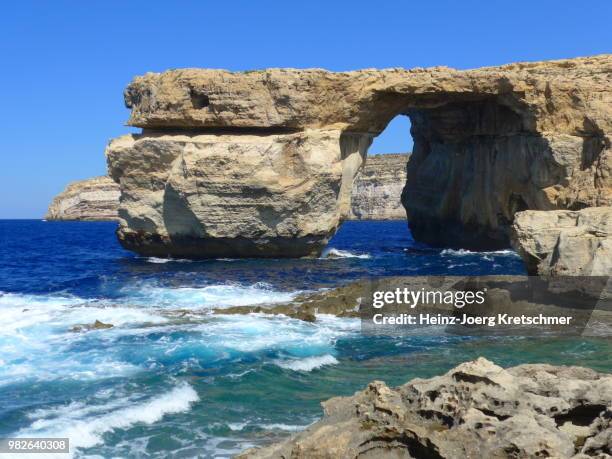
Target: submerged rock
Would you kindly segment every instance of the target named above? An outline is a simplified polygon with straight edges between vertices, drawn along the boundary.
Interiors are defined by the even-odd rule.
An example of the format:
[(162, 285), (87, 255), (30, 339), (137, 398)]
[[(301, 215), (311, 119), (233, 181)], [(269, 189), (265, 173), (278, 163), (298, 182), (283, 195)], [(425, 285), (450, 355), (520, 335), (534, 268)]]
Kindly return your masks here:
[(117, 212), (119, 204), (120, 191), (118, 184), (108, 177), (102, 176), (75, 182), (68, 185), (65, 190), (54, 198), (45, 216), (46, 220), (84, 220), (95, 221), (118, 220)]
[(576, 276), (612, 276), (612, 207), (595, 207), (576, 211), (527, 211), (517, 213), (512, 228), (512, 244), (521, 255), (530, 274)]
[(81, 332), (86, 331), (106, 329), (112, 328), (115, 326), (112, 324), (104, 323), (98, 320), (90, 324), (84, 324), (76, 325), (70, 330), (73, 332)]
[(595, 456), (606, 457), (610, 452), (610, 421), (612, 393), (612, 375), (601, 374), (586, 368), (531, 364), (504, 369), (483, 358), (459, 365), (444, 375), (426, 379), (417, 378), (400, 387), (390, 388), (384, 382), (373, 381), (366, 389), (348, 397), (335, 397), (323, 403), (324, 417), (304, 431), (279, 444), (243, 452), (238, 458), (395, 458), (441, 458), (455, 459), (488, 457), (503, 458), (554, 457), (561, 458)]
[(357, 281), (336, 288), (300, 294), (290, 302), (277, 304), (250, 306), (236, 306), (213, 309), (216, 314), (245, 314), (254, 313), (281, 314), (293, 318), (309, 322), (316, 322), (316, 314), (328, 314), (340, 317), (359, 317), (361, 301), (369, 286), (369, 282), (363, 281)]
[(429, 244), (480, 249), (509, 246), (509, 229), (516, 211), (566, 209), (612, 205), (612, 157), (609, 134), (612, 130), (612, 56), (604, 55), (559, 61), (524, 63), (464, 71), (446, 68), (369, 70), (335, 73), (322, 70), (273, 69), (251, 72), (187, 69), (137, 76), (125, 91), (125, 102), (132, 109), (129, 124), (143, 128), (143, 135), (123, 137), (112, 142), (107, 149), (109, 172), (121, 189), (119, 238), (125, 247), (145, 255), (192, 257), (242, 256), (247, 257), (293, 257), (319, 255), (326, 242), (350, 212), (350, 191), (371, 140), (399, 113), (411, 117), (414, 145), (402, 198), (414, 237)]

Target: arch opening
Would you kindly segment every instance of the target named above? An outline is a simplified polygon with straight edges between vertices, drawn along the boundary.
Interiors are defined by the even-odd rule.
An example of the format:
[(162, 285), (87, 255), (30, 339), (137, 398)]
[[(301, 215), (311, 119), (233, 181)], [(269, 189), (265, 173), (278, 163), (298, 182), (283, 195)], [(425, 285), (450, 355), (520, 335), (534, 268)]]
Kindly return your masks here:
[(401, 114), (394, 117), (380, 134), (374, 138), (372, 143), (368, 149), (364, 164), (353, 182), (350, 218), (356, 220), (406, 220), (406, 214), (401, 202), (401, 194), (406, 181), (406, 164), (413, 147), (413, 140), (411, 134), (411, 123), (408, 116)]
[[(416, 97), (395, 102), (391, 108), (388, 100), (378, 101), (386, 110), (371, 110), (383, 116), (391, 110), (398, 113), (372, 142), (363, 168), (353, 184), (352, 219), (407, 219), (412, 235), (416, 240), (437, 247), (462, 248), (474, 250), (492, 250), (510, 247), (509, 232), (515, 213), (524, 210), (554, 207), (546, 190), (561, 181), (565, 172), (554, 159), (549, 140), (535, 131), (529, 114), (502, 96), (493, 95), (475, 98), (459, 94), (448, 94), (443, 98)], [(410, 156), (385, 173), (386, 181), (373, 171), (389, 153), (407, 149), (412, 146)], [(395, 213), (390, 216), (387, 210), (394, 203)]]

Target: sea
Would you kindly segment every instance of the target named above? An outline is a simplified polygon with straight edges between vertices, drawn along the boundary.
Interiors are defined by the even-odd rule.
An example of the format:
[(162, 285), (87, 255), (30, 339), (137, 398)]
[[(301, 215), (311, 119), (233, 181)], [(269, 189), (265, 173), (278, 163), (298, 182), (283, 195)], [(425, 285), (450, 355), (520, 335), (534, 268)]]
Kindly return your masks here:
[[(355, 280), (383, 276), (525, 274), (521, 260), (514, 251), (477, 252), (433, 248), (414, 241), (405, 221), (352, 221), (344, 223), (320, 259), (221, 259), (200, 261), (141, 257), (120, 248), (115, 235), (115, 222), (48, 222), (37, 220), (1, 220), (0, 225), (0, 437), (54, 437), (71, 439), (71, 458), (156, 458), (229, 457), (247, 448), (278, 441), (309, 426), (322, 416), (321, 402), (334, 396), (351, 395), (376, 378), (396, 386), (416, 377), (429, 377), (444, 373), (461, 362), (483, 356), (502, 366), (535, 363), (580, 365), (607, 372), (612, 371), (612, 344), (606, 339), (573, 337), (478, 337), (446, 335), (442, 332), (410, 336), (362, 336), (359, 320), (320, 315), (314, 323), (268, 314), (233, 315), (211, 312), (212, 308), (285, 302), (304, 292), (327, 289)], [(98, 320), (113, 327), (87, 330), (85, 326)]]

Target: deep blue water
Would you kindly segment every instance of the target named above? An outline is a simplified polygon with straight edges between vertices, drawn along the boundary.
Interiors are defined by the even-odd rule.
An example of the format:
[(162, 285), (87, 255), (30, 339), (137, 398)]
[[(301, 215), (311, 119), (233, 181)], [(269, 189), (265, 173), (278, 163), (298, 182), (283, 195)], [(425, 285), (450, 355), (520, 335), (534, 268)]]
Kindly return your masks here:
[[(0, 436), (47, 436), (70, 437), (76, 457), (227, 457), (247, 447), (278, 439), (311, 423), (321, 415), (320, 401), (335, 395), (351, 394), (373, 379), (382, 379), (396, 385), (416, 376), (436, 375), (467, 359), (483, 355), (504, 366), (526, 362), (574, 363), (610, 371), (610, 342), (591, 339), (477, 338), (439, 335), (404, 337), (361, 337), (359, 321), (322, 316), (313, 324), (279, 316), (261, 315), (235, 316), (209, 313), (212, 307), (286, 301), (300, 291), (336, 285), (356, 279), (374, 276), (438, 274), (523, 274), (521, 260), (511, 251), (480, 253), (433, 249), (414, 242), (404, 222), (346, 222), (328, 248), (337, 258), (290, 260), (214, 260), (197, 262), (138, 257), (120, 248), (114, 236), (114, 223), (15, 221), (0, 222)], [(71, 329), (97, 320), (114, 325), (111, 329), (75, 332)]]
[(524, 272), (520, 258), (511, 251), (480, 253), (434, 249), (414, 241), (404, 221), (350, 221), (345, 223), (330, 243), (329, 248), (348, 252), (348, 257), (323, 259), (274, 259), (268, 260), (248, 259), (197, 261), (176, 260), (167, 263), (160, 259), (139, 257), (121, 248), (116, 240), (114, 232), (115, 224), (110, 222), (46, 222), (30, 220), (0, 220), (0, 291), (42, 294), (61, 292), (85, 297), (118, 297), (121, 287), (137, 282), (148, 282), (170, 286), (200, 286), (231, 282), (248, 285), (261, 281), (281, 290), (307, 289), (333, 285), (369, 276), (464, 274), (515, 274)]

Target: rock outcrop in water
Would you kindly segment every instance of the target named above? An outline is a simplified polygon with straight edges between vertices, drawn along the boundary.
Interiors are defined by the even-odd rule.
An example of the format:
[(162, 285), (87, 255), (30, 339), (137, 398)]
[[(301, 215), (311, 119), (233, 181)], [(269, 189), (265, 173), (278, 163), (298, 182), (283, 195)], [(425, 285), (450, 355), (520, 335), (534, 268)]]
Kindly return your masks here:
[(333, 398), (323, 403), (324, 418), (285, 442), (243, 453), (239, 458), (395, 458), (433, 458), (437, 459), (486, 458), (522, 458), (545, 457), (566, 458), (609, 457), (612, 438), (612, 376), (579, 367), (560, 367), (544, 364), (525, 365), (504, 369), (483, 358), (461, 364), (444, 375), (428, 379), (415, 379), (400, 387), (390, 388), (383, 382), (375, 381), (353, 396)]
[(148, 74), (136, 78), (125, 91), (126, 105), (133, 110), (128, 124), (143, 128), (143, 134), (126, 136), (111, 142), (107, 150), (109, 173), (121, 188), (119, 239), (126, 248), (148, 255), (203, 256), (301, 256), (318, 254), (350, 210), (350, 189), (370, 142), (399, 113), (411, 117), (414, 146), (402, 199), (414, 237), (431, 244), (482, 249), (507, 246), (514, 212), (525, 210), (577, 209), (611, 204), (612, 55), (559, 61), (517, 64), (466, 71), (445, 68), (372, 70), (336, 73), (319, 70), (272, 69), (252, 72), (188, 69)]
[(111, 142), (107, 150), (110, 175), (121, 184), (122, 196), (119, 212), (120, 219), (119, 238), (125, 247), (149, 256), (208, 257), (297, 257), (318, 255), (344, 218), (349, 214), (352, 183), (370, 141), (362, 135), (344, 134), (338, 130), (308, 130), (302, 132), (275, 134), (250, 133), (230, 134), (198, 134), (182, 132), (124, 136)]
[(65, 190), (54, 198), (45, 216), (46, 220), (82, 220), (95, 221), (118, 220), (118, 209), (120, 193), (119, 187), (110, 177), (102, 176), (75, 182), (68, 185)]
[(612, 207), (595, 207), (576, 211), (527, 211), (517, 213), (512, 228), (512, 244), (523, 258), (530, 274), (565, 276), (612, 276)]
[(406, 218), (406, 212), (401, 202), (401, 194), (406, 182), (406, 165), (410, 155), (404, 154), (381, 154), (368, 156), (364, 165), (355, 179), (351, 196), (351, 219), (378, 220), (402, 220)]

